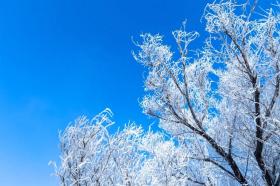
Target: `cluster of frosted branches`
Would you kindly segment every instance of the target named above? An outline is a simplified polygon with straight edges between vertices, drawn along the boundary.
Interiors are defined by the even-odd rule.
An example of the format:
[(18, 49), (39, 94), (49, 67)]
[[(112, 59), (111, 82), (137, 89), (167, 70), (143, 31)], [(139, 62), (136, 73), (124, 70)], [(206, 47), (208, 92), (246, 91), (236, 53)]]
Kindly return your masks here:
[(237, 185), (276, 186), (280, 185), (280, 39), (280, 21), (279, 6), (274, 6), (268, 10), (259, 9), (257, 1), (247, 1), (242, 5), (233, 0), (222, 0), (207, 5), (204, 12), (204, 17), (206, 21), (206, 30), (209, 34), (203, 47), (195, 51), (190, 48), (191, 43), (200, 35), (196, 32), (187, 32), (185, 22), (181, 28), (172, 33), (177, 44), (176, 51), (171, 50), (171, 46), (164, 44), (162, 35), (141, 34), (142, 41), (137, 44), (139, 51), (134, 53), (135, 59), (146, 67), (148, 72), (145, 81), (145, 89), (147, 93), (141, 102), (144, 112), (148, 115), (159, 119), (159, 127), (171, 135), (171, 139), (159, 132), (155, 133), (149, 131), (145, 132), (142, 128), (133, 124), (127, 125), (124, 129), (113, 134), (108, 133), (108, 128), (112, 123), (109, 110), (104, 111), (91, 120), (82, 117), (69, 127), (60, 135), (61, 147), (61, 162), (56, 172), (60, 179), (62, 185), (75, 185), (79, 186), (90, 185)]
[(189, 52), (189, 44), (199, 35), (195, 32), (187, 32), (184, 24), (182, 29), (172, 32), (177, 45), (177, 52), (179, 56), (175, 55), (170, 46), (163, 44), (163, 36), (146, 34), (142, 35), (142, 41), (138, 46), (141, 50), (134, 55), (136, 60), (148, 68), (148, 74), (145, 82), (147, 94), (141, 103), (145, 113), (160, 119), (160, 127), (179, 139), (188, 147), (189, 161), (198, 162), (199, 169), (209, 171), (204, 179), (205, 183), (209, 180), (213, 180), (218, 185), (230, 184), (255, 185), (280, 185), (280, 101), (279, 96), (280, 92), (280, 17), (277, 5), (259, 15), (254, 13), (257, 6), (257, 1), (239, 4), (231, 0), (208, 4), (205, 9), (206, 29), (209, 33), (203, 49), (196, 51), (196, 55)]
[(76, 120), (74, 124), (69, 125), (60, 136), (61, 148), (60, 165), (56, 169), (56, 174), (60, 179), (61, 185), (85, 186), (100, 185), (168, 185), (186, 185), (190, 183), (200, 183), (200, 177), (193, 174), (191, 175), (187, 174), (188, 160), (187, 152), (182, 145), (175, 145), (175, 141), (169, 139), (164, 135), (160, 133), (154, 133), (150, 131), (144, 132), (142, 128), (133, 124), (126, 125), (124, 129), (113, 134), (109, 134), (108, 129), (112, 122), (110, 119), (111, 112), (107, 109), (90, 120), (83, 117)]

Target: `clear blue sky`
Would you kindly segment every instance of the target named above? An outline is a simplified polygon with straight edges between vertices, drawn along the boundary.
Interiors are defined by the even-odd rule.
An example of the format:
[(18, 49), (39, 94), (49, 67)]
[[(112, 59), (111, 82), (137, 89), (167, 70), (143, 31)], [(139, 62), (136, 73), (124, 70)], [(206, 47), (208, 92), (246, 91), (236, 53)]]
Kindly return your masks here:
[(53, 186), (58, 185), (56, 178), (49, 175), (54, 171), (48, 164), (49, 160), (57, 160), (59, 155), (58, 140), (58, 131), (64, 129), (68, 123), (80, 115), (84, 114), (90, 117), (109, 106), (115, 114), (113, 119), (121, 126), (130, 120), (146, 125), (153, 121), (142, 114), (138, 101), (143, 95), (143, 68), (132, 59), (131, 50), (135, 49), (130, 37), (136, 37), (143, 32), (159, 33), (168, 35), (166, 40), (170, 40), (171, 31), (179, 27), (184, 18), (188, 18), (188, 29), (204, 32), (200, 19), (207, 0), (143, 0), (139, 1), (121, 0), (0, 0), (0, 185), (7, 186)]

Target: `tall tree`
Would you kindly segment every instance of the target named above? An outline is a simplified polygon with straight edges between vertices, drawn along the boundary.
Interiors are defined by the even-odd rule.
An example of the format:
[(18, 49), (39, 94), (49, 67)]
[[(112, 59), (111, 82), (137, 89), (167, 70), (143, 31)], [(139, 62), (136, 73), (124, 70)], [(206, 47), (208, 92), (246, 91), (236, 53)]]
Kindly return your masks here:
[(227, 182), (232, 183), (239, 183), (243, 185), (280, 185), (280, 104), (279, 95), (280, 77), (279, 18), (278, 5), (260, 14), (254, 14), (257, 5), (257, 1), (240, 4), (230, 0), (211, 3), (206, 6), (204, 16), (206, 20), (206, 30), (209, 34), (204, 47), (194, 54), (189, 48), (189, 44), (199, 35), (195, 32), (187, 32), (184, 24), (182, 29), (172, 32), (177, 44), (177, 52), (172, 52), (170, 46), (163, 44), (163, 36), (146, 34), (142, 35), (143, 42), (139, 44), (140, 50), (134, 57), (148, 69), (148, 75), (145, 82), (145, 88), (148, 93), (141, 102), (145, 113), (160, 119), (160, 127), (182, 140), (189, 146), (189, 152), (193, 161), (203, 162), (203, 168), (209, 169), (209, 179), (214, 181), (218, 185), (222, 185)]

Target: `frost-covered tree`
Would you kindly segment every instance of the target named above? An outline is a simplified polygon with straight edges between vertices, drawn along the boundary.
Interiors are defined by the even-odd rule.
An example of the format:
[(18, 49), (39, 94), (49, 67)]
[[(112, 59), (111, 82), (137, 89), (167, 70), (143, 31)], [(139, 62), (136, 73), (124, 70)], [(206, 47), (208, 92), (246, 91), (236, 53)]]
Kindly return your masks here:
[(190, 183), (201, 184), (201, 178), (192, 174), (187, 174), (188, 161), (189, 161), (185, 147), (162, 133), (154, 133), (149, 130), (145, 132), (142, 128), (133, 124), (126, 125), (124, 129), (113, 134), (108, 133), (108, 129), (113, 123), (110, 119), (111, 111), (106, 109), (91, 120), (89, 120), (84, 117), (79, 118), (72, 124), (70, 124), (60, 136), (61, 149), (60, 164), (58, 167), (53, 163), (56, 169), (56, 174), (60, 179), (61, 185), (66, 186), (72, 185), (77, 186), (110, 185), (129, 185), (127, 186), (138, 185), (140, 186), (145, 185), (187, 185)]
[(203, 16), (206, 23), (206, 30), (209, 34), (205, 41), (204, 46), (197, 50), (190, 48), (190, 44), (200, 35), (196, 32), (187, 32), (185, 22), (181, 29), (172, 32), (176, 46), (165, 44), (161, 35), (142, 34), (140, 42), (135, 44), (140, 48), (134, 55), (135, 59), (147, 68), (147, 76), (145, 82), (145, 89), (147, 93), (141, 102), (144, 112), (148, 115), (159, 119), (159, 126), (164, 132), (145, 131), (140, 127), (134, 124), (126, 125), (123, 130), (113, 133), (108, 132), (108, 128), (114, 123), (110, 119), (111, 112), (107, 109), (99, 114), (91, 120), (81, 117), (72, 124), (68, 126), (60, 136), (61, 148), (61, 161), (55, 172), (60, 177), (61, 185), (87, 186), (92, 185), (221, 185), (257, 185), (280, 186), (280, 180), (280, 32), (280, 17), (278, 4), (272, 5), (271, 9), (265, 10), (259, 8), (256, 0), (240, 4), (233, 0), (222, 0), (207, 4)]
[(147, 67), (148, 73), (145, 83), (147, 94), (141, 103), (145, 113), (159, 119), (161, 128), (180, 139), (187, 147), (190, 161), (197, 162), (198, 167), (207, 176), (203, 179), (205, 184), (223, 185), (227, 184), (232, 185), (236, 184), (249, 185), (280, 185), (280, 101), (279, 97), (280, 77), (280, 36), (280, 21), (279, 6), (275, 6), (268, 10), (256, 13), (257, 1), (252, 2), (248, 1), (244, 4), (238, 4), (233, 0), (228, 0), (208, 4), (205, 9), (204, 17), (206, 21), (206, 30), (209, 34), (204, 47), (193, 52), (188, 45), (199, 36), (197, 32), (187, 32), (184, 23), (182, 29), (174, 31), (173, 35), (177, 44), (177, 51), (172, 51), (170, 46), (163, 44), (163, 36), (146, 34), (142, 35), (142, 42), (137, 44), (141, 50), (134, 55), (136, 60)]

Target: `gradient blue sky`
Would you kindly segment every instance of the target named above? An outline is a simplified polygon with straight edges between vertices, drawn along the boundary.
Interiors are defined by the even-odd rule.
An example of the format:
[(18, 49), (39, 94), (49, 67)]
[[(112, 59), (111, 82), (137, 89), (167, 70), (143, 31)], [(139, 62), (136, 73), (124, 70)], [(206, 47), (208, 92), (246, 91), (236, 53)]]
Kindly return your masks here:
[(68, 123), (80, 115), (84, 114), (90, 117), (108, 107), (115, 113), (113, 118), (119, 127), (131, 120), (146, 125), (154, 121), (143, 115), (138, 101), (143, 95), (143, 68), (132, 59), (131, 50), (136, 49), (131, 41), (131, 37), (137, 38), (142, 32), (160, 33), (166, 35), (167, 40), (171, 40), (171, 31), (179, 27), (182, 21), (187, 17), (189, 29), (204, 32), (203, 26), (200, 21), (204, 6), (209, 1), (201, 0), (143, 0), (139, 1), (119, 0), (14, 0), (0, 0), (0, 185), (7, 186), (51, 186), (58, 185), (56, 178), (51, 176), (53, 169), (47, 165), (50, 160), (58, 160), (59, 153), (58, 142), (58, 131), (64, 129)]

